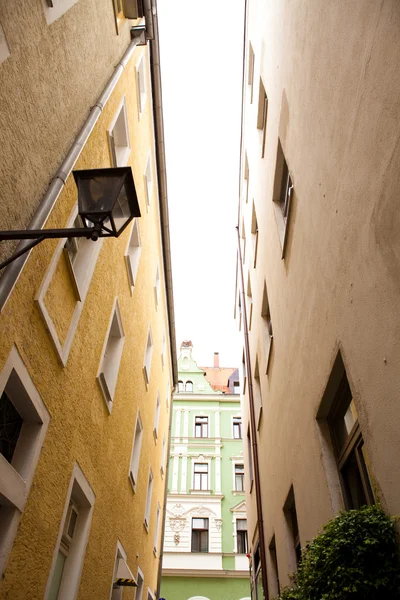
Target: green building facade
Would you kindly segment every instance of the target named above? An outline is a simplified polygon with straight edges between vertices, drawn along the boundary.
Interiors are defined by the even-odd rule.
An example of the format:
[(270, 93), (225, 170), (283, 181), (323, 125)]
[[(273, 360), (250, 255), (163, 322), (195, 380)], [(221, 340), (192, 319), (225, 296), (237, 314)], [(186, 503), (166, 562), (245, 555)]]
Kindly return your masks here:
[(179, 378), (179, 391), (174, 396), (167, 504), (161, 589), (161, 596), (167, 600), (249, 600), (250, 596), (247, 550), (247, 528), (244, 485), (243, 452), (240, 401), (241, 396), (214, 391), (192, 357), (192, 342), (183, 342), (178, 362)]

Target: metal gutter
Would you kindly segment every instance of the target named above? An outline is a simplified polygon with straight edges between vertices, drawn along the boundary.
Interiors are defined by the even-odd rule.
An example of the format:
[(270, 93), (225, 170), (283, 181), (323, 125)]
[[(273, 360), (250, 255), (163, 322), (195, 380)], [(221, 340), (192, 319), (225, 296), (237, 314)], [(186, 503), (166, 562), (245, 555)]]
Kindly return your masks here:
[[(135, 37), (131, 42), (115, 69), (98, 100), (92, 108), (87, 119), (72, 145), (68, 153), (50, 184), (36, 212), (28, 225), (27, 229), (43, 229), (54, 206), (79, 156), (115, 87), (131, 57), (136, 46), (144, 42), (144, 27), (135, 32)], [(0, 281), (0, 311), (3, 309), (16, 283), (31, 252), (27, 252), (7, 267)], [(23, 239), (16, 248), (16, 252), (22, 251), (30, 242)]]
[(171, 249), (170, 240), (167, 183), (163, 116), (162, 93), (160, 62), (159, 31), (156, 0), (152, 2), (152, 28), (153, 38), (150, 43), (150, 63), (152, 90), (153, 111), (155, 134), (155, 142), (157, 173), (159, 192), (159, 200), (164, 268), (166, 286), (167, 306), (168, 314), (173, 377), (174, 388), (178, 380), (174, 304), (171, 261)]

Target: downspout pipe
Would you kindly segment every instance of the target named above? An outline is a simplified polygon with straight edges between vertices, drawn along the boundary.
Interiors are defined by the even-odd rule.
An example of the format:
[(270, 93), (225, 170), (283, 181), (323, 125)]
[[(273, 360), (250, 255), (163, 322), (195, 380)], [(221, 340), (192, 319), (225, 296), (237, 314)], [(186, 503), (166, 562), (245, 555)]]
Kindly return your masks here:
[(237, 226), (238, 242), (238, 262), (240, 277), (240, 290), (243, 320), (246, 369), (250, 412), (250, 423), (252, 442), (255, 490), (260, 552), (260, 559), (262, 574), (262, 582), (265, 600), (269, 600), (268, 582), (266, 564), (266, 548), (264, 532), (263, 514), (261, 494), (261, 487), (259, 467), (259, 462), (257, 438), (257, 431), (255, 413), (252, 376), (251, 358), (250, 354), (248, 325), (247, 321), (246, 300), (244, 280), (239, 226)]
[[(27, 229), (43, 229), (56, 202), (90, 135), (104, 108), (131, 57), (136, 46), (144, 42), (144, 31), (140, 30), (130, 44), (119, 62), (116, 66), (112, 75), (99, 98), (91, 110), (88, 117), (56, 174), (52, 180), (47, 191), (42, 199), (36, 212), (28, 225)], [(8, 266), (0, 280), (0, 311), (2, 311), (16, 283), (31, 252), (26, 252)], [(30, 242), (23, 239), (16, 248), (16, 252), (21, 252)]]

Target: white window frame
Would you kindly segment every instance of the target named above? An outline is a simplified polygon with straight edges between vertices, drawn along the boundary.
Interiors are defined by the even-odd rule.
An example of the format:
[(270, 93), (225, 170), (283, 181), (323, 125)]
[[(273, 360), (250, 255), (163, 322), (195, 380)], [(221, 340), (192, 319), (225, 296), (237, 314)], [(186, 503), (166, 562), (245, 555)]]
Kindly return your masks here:
[(115, 297), (108, 326), (103, 345), (97, 377), (98, 382), (104, 398), (109, 413), (111, 413), (119, 371), (125, 339), (125, 336), (119, 307), (118, 298)]
[[(291, 206), (293, 202), (294, 190), (294, 184), (292, 174), (283, 149), (280, 139), (278, 140), (273, 192), (273, 204), (275, 216), (281, 248), (281, 258), (284, 259), (285, 255), (287, 240), (288, 229), (290, 225)], [(281, 189), (286, 185), (285, 202), (285, 215), (283, 212), (281, 201)], [(288, 172), (286, 178), (284, 178), (285, 164)]]
[(0, 493), (5, 499), (8, 505), (1, 510), (0, 528), (0, 577), (3, 575), (9, 554), (12, 548), (21, 516), (25, 506), (50, 420), (50, 416), (31, 378), (15, 345), (11, 350), (0, 376), (0, 396), (7, 387), (9, 399), (15, 407), (24, 421), (19, 436), (12, 460), (10, 464), (3, 455), (0, 455)]
[(156, 558), (158, 554), (158, 541), (160, 525), (161, 511), (161, 507), (158, 501), (157, 503), (156, 516), (156, 521), (154, 537), (153, 546), (153, 553)]
[(156, 400), (156, 406), (154, 422), (153, 427), (153, 435), (156, 443), (157, 443), (159, 428), (160, 412), (161, 408), (161, 404), (159, 391), (157, 391)]
[(128, 275), (128, 278), (132, 294), (136, 282), (140, 259), (142, 250), (140, 233), (139, 222), (136, 217), (133, 221), (132, 229), (126, 249), (125, 254), (125, 258)]
[[(211, 492), (211, 460), (209, 459), (203, 460), (205, 459), (192, 458), (192, 480), (191, 478), (192, 484), (192, 492), (196, 493), (200, 493), (206, 494)], [(207, 489), (205, 490), (195, 488), (195, 464), (202, 464), (207, 465)]]
[[(66, 241), (66, 237), (58, 243), (44, 278), (35, 297), (40, 312), (50, 336), (62, 366), (66, 366), (75, 334), (84, 305), (96, 264), (103, 242), (103, 237), (94, 242), (91, 240), (84, 240), (91, 244), (91, 252), (88, 252), (84, 270), (84, 278), (79, 286), (80, 300), (77, 297), (75, 308), (73, 312), (67, 334), (63, 343), (59, 340), (56, 327), (45, 304), (45, 297), (57, 268), (59, 262), (62, 258)], [(71, 228), (78, 214), (78, 208), (76, 204), (67, 223), (67, 228)], [(74, 290), (76, 290), (76, 284), (72, 283)]]
[(154, 477), (151, 466), (149, 469), (148, 484), (147, 490), (146, 501), (144, 520), (144, 525), (147, 532), (149, 532), (150, 521), (151, 515), (151, 508), (152, 496), (154, 481)]
[[(238, 492), (240, 494), (244, 494), (246, 489), (245, 484), (245, 470), (244, 459), (239, 459), (241, 460), (233, 460), (232, 463), (232, 469), (233, 485), (232, 489), (235, 496)], [(242, 464), (243, 468), (243, 479), (242, 477), (243, 485), (243, 490), (237, 490), (236, 487), (236, 466), (237, 466)]]
[(165, 432), (163, 437), (162, 452), (161, 464), (160, 468), (161, 478), (165, 477), (164, 476), (164, 469), (166, 453), (166, 437)]
[[(211, 422), (210, 424), (211, 419), (210, 414), (206, 414), (196, 413), (194, 416), (194, 422), (193, 424), (194, 428), (193, 433), (193, 437), (196, 439), (209, 439), (210, 437), (210, 428)], [(197, 417), (203, 418), (207, 418), (207, 436), (196, 436), (196, 418), (199, 418)], [(203, 434), (203, 427), (204, 423), (201, 423), (201, 431)]]
[(95, 499), (95, 495), (89, 483), (77, 463), (75, 463), (67, 494), (60, 526), (44, 596), (44, 600), (48, 600), (51, 589), (51, 585), (64, 530), (69, 507), (71, 500), (79, 507), (79, 517), (76, 525), (77, 529), (72, 543), (68, 553), (68, 558), (65, 565), (58, 594), (58, 600), (75, 600), (78, 593), (79, 586), (90, 529), (94, 506)]
[(2, 27), (0, 23), (0, 63), (6, 60), (10, 55), (10, 53), (6, 38)]
[(128, 163), (129, 157), (131, 153), (131, 148), (127, 112), (126, 97), (125, 95), (120, 103), (110, 126), (107, 131), (111, 157), (113, 166), (118, 167), (126, 166)]
[(251, 87), (250, 92), (250, 103), (252, 103), (253, 99), (253, 91), (254, 77), (255, 55), (251, 42), (249, 42), (248, 66), (247, 81), (248, 85), (252, 86)]
[(159, 266), (157, 266), (155, 281), (154, 288), (155, 304), (157, 310), (159, 304), (160, 290), (160, 273)]
[[(111, 586), (110, 596), (110, 600), (122, 600), (123, 596), (123, 587), (118, 586), (114, 589), (114, 584), (118, 577), (118, 572), (120, 567), (122, 566), (122, 570), (132, 579), (137, 582), (134, 577), (128, 566), (127, 561), (127, 555), (125, 550), (119, 540), (117, 540), (117, 544), (114, 563), (113, 576)], [(121, 562), (126, 564), (121, 564), (120, 560)]]
[(47, 25), (50, 25), (68, 11), (72, 6), (76, 4), (79, 0), (52, 0), (53, 7), (49, 6), (48, 0), (42, 0), (43, 9)]
[(151, 589), (152, 588), (148, 587), (148, 595), (147, 600), (155, 600), (155, 595)]
[(137, 582), (137, 587), (135, 591), (135, 600), (143, 600), (144, 579), (144, 575), (142, 571), (138, 565), (137, 576), (136, 580)]
[(150, 381), (151, 365), (152, 361), (152, 357), (154, 346), (152, 334), (150, 325), (148, 329), (148, 334), (146, 340), (146, 345), (143, 366), (143, 371), (146, 385), (148, 388)]
[[(241, 415), (236, 414), (231, 416), (232, 432), (232, 439), (237, 440), (243, 439), (243, 419)], [(240, 429), (241, 437), (239, 438), (234, 437), (234, 429), (235, 419), (240, 419)]]
[(130, 466), (128, 475), (134, 492), (136, 492), (136, 487), (138, 479), (140, 460), (141, 449), (143, 437), (143, 425), (139, 409), (138, 411), (135, 426), (134, 437), (132, 447)]
[(137, 99), (138, 107), (138, 116), (139, 120), (140, 120), (144, 111), (146, 103), (147, 96), (146, 87), (146, 80), (145, 65), (144, 54), (142, 54), (135, 68), (136, 76)]
[(153, 190), (153, 172), (151, 152), (149, 152), (144, 173), (144, 180), (146, 200), (146, 205), (147, 209), (150, 207), (152, 190)]

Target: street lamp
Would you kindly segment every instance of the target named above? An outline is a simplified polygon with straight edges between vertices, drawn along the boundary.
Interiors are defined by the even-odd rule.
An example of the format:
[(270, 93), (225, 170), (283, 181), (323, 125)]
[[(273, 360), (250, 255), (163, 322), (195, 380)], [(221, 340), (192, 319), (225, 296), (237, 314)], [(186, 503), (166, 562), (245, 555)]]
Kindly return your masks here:
[(95, 241), (100, 237), (118, 237), (132, 220), (135, 217), (141, 217), (131, 167), (120, 167), (118, 168), (95, 169), (72, 171), (78, 190), (78, 213), (83, 221), (84, 228), (52, 229), (30, 230), (0, 231), (0, 240), (32, 239), (34, 241), (18, 251), (0, 265), (1, 269), (45, 239), (50, 238), (60, 238), (83, 237)]

